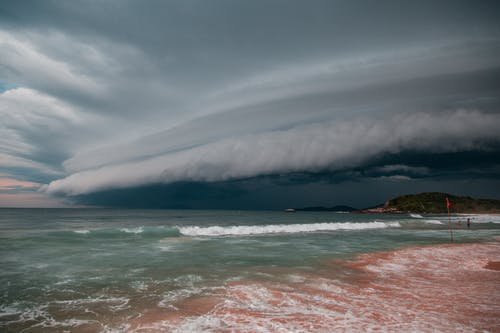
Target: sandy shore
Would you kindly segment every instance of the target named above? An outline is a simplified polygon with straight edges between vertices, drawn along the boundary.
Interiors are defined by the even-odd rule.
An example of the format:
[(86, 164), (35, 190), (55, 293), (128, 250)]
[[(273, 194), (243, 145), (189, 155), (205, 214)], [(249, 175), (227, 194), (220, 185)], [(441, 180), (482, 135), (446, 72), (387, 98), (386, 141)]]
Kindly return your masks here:
[(397, 332), (500, 332), (500, 243), (427, 246), (409, 248), (401, 250), (360, 255), (357, 260), (341, 263), (343, 274), (339, 275), (339, 261), (332, 263), (336, 271), (329, 275), (288, 273), (283, 282), (245, 280), (230, 283), (219, 294), (189, 299), (179, 304), (179, 311), (173, 312), (166, 318), (150, 318), (133, 324), (133, 331), (140, 332), (311, 332), (347, 332), (370, 331)]

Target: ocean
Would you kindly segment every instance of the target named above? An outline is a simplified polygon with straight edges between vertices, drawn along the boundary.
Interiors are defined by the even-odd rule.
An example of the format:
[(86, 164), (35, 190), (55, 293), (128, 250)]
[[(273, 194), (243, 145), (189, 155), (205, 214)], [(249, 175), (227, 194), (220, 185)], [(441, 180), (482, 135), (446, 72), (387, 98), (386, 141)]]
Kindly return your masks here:
[[(322, 212), (307, 212), (175, 210), (63, 209), (0, 209), (0, 332), (311, 332), (384, 330), (455, 331), (498, 326), (499, 302), (498, 292), (484, 291), (473, 295), (488, 314), (477, 322), (464, 319), (455, 327), (446, 310), (426, 310), (388, 301), (387, 295), (401, 292), (401, 274), (413, 274), (405, 268), (418, 262), (431, 273), (454, 262), (468, 259), (474, 268), (475, 253), (492, 256), (499, 255), (500, 215), (452, 215), (454, 244), (466, 244), (451, 253), (447, 215), (389, 214), (365, 214)], [(481, 278), (498, 282), (498, 271), (485, 271)], [(427, 326), (419, 326), (419, 316), (428, 316)], [(416, 288), (429, 280), (415, 278)], [(465, 220), (471, 218), (472, 226), (468, 230)], [(420, 293), (404, 297), (423, 297)], [(478, 242), (486, 247), (474, 247)], [(460, 249), (461, 257), (455, 257)]]

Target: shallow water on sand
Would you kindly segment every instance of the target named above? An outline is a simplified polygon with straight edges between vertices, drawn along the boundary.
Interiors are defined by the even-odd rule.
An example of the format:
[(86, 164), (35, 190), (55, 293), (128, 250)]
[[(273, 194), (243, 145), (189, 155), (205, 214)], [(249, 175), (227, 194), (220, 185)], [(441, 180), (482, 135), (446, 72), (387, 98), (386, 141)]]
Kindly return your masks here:
[[(477, 288), (473, 308), (478, 309), (481, 320), (465, 319), (459, 322), (453, 314), (467, 310), (451, 303), (411, 309), (406, 305), (388, 301), (430, 290), (425, 278), (405, 268), (418, 261), (428, 277), (433, 271), (457, 261), (456, 253), (447, 247), (439, 247), (439, 256), (430, 258), (433, 251), (415, 250), (419, 255), (399, 251), (386, 262), (380, 262), (379, 251), (391, 251), (416, 246), (449, 243), (448, 220), (446, 216), (344, 214), (303, 212), (298, 213), (217, 211), (49, 209), (1, 209), (0, 217), (0, 332), (92, 332), (133, 331), (138, 332), (249, 331), (304, 331), (355, 330), (401, 327), (407, 330), (431, 330), (490, 329), (495, 322), (486, 313), (498, 313), (498, 298), (487, 298)], [(469, 259), (474, 270), (482, 272), (474, 262), (499, 252), (495, 242), (500, 236), (500, 216), (472, 216), (472, 229), (466, 229), (466, 215), (452, 217), (455, 243), (491, 242), (483, 247), (460, 249), (460, 258)], [(402, 289), (397, 274), (417, 275), (407, 294), (397, 294)], [(360, 254), (367, 263), (360, 266), (348, 264)], [(413, 326), (425, 316), (430, 326)], [(472, 286), (457, 277), (457, 286)], [(444, 310), (450, 306), (455, 309), (451, 315)], [(471, 253), (482, 253), (482, 257), (475, 258)], [(466, 269), (452, 275), (468, 274)]]

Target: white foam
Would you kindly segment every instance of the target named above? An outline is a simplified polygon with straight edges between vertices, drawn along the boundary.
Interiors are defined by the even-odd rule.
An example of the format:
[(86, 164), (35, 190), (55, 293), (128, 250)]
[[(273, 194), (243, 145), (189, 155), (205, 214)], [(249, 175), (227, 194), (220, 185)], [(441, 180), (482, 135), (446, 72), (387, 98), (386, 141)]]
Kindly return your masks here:
[(423, 216), (419, 214), (415, 214), (411, 213), (409, 214), (412, 218), (416, 218), (421, 219), (423, 218)]
[[(36, 306), (31, 308), (26, 309), (22, 309), (23, 307), (18, 303), (16, 302), (11, 305), (6, 307), (1, 307), (0, 311), (5, 313), (2, 317), (0, 322), (6, 324), (19, 323), (23, 323), (33, 321), (40, 319), (45, 320), (51, 317), (47, 311), (47, 306), (45, 305)], [(13, 316), (14, 317), (9, 319), (9, 316)]]
[(425, 220), (424, 222), (428, 224), (432, 224), (441, 225), (444, 223), (438, 220), (434, 220), (430, 219), (432, 220)]
[[(457, 332), (486, 331), (498, 323), (494, 313), (495, 307), (494, 280), (485, 281), (485, 286), (480, 282), (453, 284), (457, 276), (472, 271), (483, 272), (488, 258), (498, 258), (498, 244), (485, 245), (471, 245), (460, 247), (428, 247), (396, 251), (390, 256), (369, 255), (365, 260), (362, 267), (375, 274), (368, 285), (345, 280), (338, 280), (311, 274), (304, 275), (288, 274), (286, 280), (279, 282), (261, 281), (243, 281), (239, 283), (229, 283), (215, 294), (224, 300), (202, 315), (188, 315), (174, 321), (163, 320), (144, 324), (136, 332), (307, 332), (315, 333), (334, 332)], [(163, 307), (175, 307), (176, 302), (192, 296), (196, 297), (205, 295), (198, 287), (165, 293), (163, 301), (159, 305)], [(472, 302), (478, 311), (484, 311), (484, 316), (478, 316), (468, 311), (468, 304), (455, 301), (457, 294)], [(476, 255), (487, 259), (477, 261)]]
[(147, 290), (149, 286), (148, 285), (145, 281), (134, 281), (130, 283), (130, 286), (137, 291), (142, 292)]
[(63, 285), (68, 284), (73, 282), (74, 280), (70, 278), (64, 278), (64, 279), (53, 284), (56, 285)]
[(0, 307), (0, 322), (7, 325), (12, 324), (17, 326), (19, 324), (27, 324), (32, 325), (22, 330), (24, 331), (28, 330), (43, 331), (48, 331), (47, 328), (51, 328), (53, 332), (55, 328), (59, 331), (69, 332), (72, 328), (76, 328), (79, 326), (89, 324), (94, 324), (101, 325), (98, 320), (90, 319), (83, 319), (73, 318), (61, 320), (54, 318), (52, 314), (50, 313), (48, 304), (43, 304), (29, 308), (25, 308), (22, 310), (17, 308), (18, 303), (14, 303), (12, 306), (6, 307)]
[(324, 223), (302, 224), (278, 225), (264, 225), (260, 226), (256, 225), (250, 226), (230, 226), (224, 227), (220, 226), (202, 227), (195, 226), (185, 227), (179, 227), (180, 233), (187, 236), (240, 236), (249, 235), (272, 234), (302, 233), (309, 232), (347, 230), (381, 229), (391, 227), (401, 227), (398, 222), (387, 223), (379, 222), (372, 222), (358, 223), (346, 222), (344, 223)]
[(173, 279), (173, 282), (178, 285), (183, 286), (192, 286), (196, 283), (202, 282), (204, 280), (201, 276), (193, 274), (188, 274), (186, 275), (182, 275), (177, 277)]
[(9, 316), (18, 315), (22, 313), (23, 312), (13, 306), (2, 306), (4, 305), (0, 306), (0, 318)]
[(191, 287), (168, 291), (162, 294), (162, 299), (156, 304), (160, 307), (165, 308), (171, 308), (176, 309), (178, 308), (174, 305), (178, 302), (194, 296), (199, 296), (204, 294), (207, 295), (212, 295), (220, 292), (226, 288), (216, 287), (197, 287), (191, 286)]
[(167, 291), (162, 295), (162, 299), (158, 302), (158, 306), (164, 308), (176, 308), (173, 304), (179, 301), (202, 293), (204, 289), (202, 288), (191, 288), (187, 289), (183, 289)]
[[(309, 275), (302, 283), (293, 278), (289, 283), (245, 282), (228, 285), (225, 289), (224, 300), (207, 313), (200, 316), (190, 316), (172, 326), (172, 332), (391, 332), (461, 332), (484, 331), (498, 323), (494, 313), (495, 295), (488, 291), (495, 288), (494, 280), (490, 280), (483, 285), (477, 282), (454, 285), (456, 276), (473, 271), (481, 271), (486, 262), (470, 256), (471, 251), (487, 258), (497, 258), (498, 245), (473, 245), (461, 248), (439, 247), (420, 248), (398, 251), (387, 257), (375, 254), (364, 263), (364, 268), (375, 274), (368, 285)], [(486, 311), (484, 317), (469, 313), (467, 304), (454, 301), (458, 291), (478, 309)], [(442, 297), (450, 295), (455, 297)]]
[[(45, 328), (69, 328), (67, 327), (75, 328), (82, 325), (96, 323), (100, 325), (99, 321), (95, 320), (79, 319), (68, 319), (60, 321), (55, 320), (57, 319), (52, 318), (48, 318), (38, 325), (39, 326)], [(66, 332), (69, 330), (62, 330)]]
[(175, 246), (173, 245), (158, 245), (157, 248), (162, 252), (175, 252)]
[(110, 297), (101, 296), (93, 298), (89, 297), (90, 298), (84, 298), (68, 300), (60, 300), (51, 302), (54, 304), (63, 305), (68, 308), (79, 308), (83, 306), (86, 306), (90, 304), (102, 304), (107, 306), (110, 310), (114, 312), (126, 309), (130, 307), (129, 303), (130, 299), (123, 297)]
[(137, 234), (142, 233), (144, 231), (143, 227), (138, 227), (134, 228), (121, 228), (120, 230), (121, 232)]
[(287, 280), (292, 283), (303, 283), (306, 279), (306, 278), (300, 275), (294, 274), (290, 274), (287, 276)]
[(75, 233), (80, 234), (86, 234), (90, 233), (90, 231), (86, 229), (83, 229), (79, 230), (74, 230)]
[(500, 215), (496, 214), (458, 214), (456, 215), (463, 216), (465, 219), (470, 217), (471, 223), (492, 223), (499, 224), (500, 222)]

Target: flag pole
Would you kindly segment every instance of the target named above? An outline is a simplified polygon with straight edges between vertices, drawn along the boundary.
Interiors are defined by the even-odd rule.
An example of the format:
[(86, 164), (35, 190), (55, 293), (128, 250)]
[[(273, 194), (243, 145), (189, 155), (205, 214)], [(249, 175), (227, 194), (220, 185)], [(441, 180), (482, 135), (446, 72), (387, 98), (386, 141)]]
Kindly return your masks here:
[(453, 242), (453, 234), (451, 221), (450, 214), (450, 205), (451, 205), (448, 199), (448, 197), (446, 197), (447, 206), (448, 216), (449, 227), (450, 235), (450, 241)]

